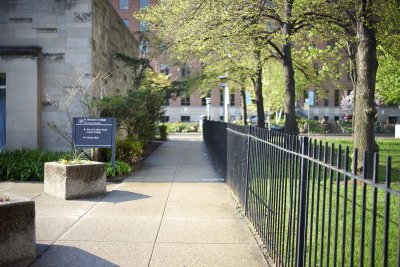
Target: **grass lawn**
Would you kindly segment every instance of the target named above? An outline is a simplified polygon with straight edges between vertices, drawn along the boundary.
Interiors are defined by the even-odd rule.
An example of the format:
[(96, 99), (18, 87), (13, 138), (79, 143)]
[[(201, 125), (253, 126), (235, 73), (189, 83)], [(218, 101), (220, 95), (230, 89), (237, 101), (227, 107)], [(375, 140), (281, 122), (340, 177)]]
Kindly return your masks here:
[[(339, 176), (335, 171), (331, 172), (323, 166), (311, 164), (308, 192), (306, 242), (306, 266), (341, 266), (349, 266), (352, 257), (354, 266), (369, 265), (373, 250), (375, 254), (374, 262), (376, 266), (382, 266), (385, 258), (387, 266), (400, 266), (398, 257), (400, 234), (400, 194), (390, 194), (390, 203), (388, 215), (388, 238), (385, 244), (385, 203), (387, 195), (383, 189), (374, 189), (371, 185), (367, 185), (347, 179), (346, 186), (343, 176)], [(280, 257), (294, 259), (296, 248), (295, 239), (297, 228), (298, 194), (300, 186), (299, 179), (299, 161), (289, 165), (286, 155), (281, 155), (275, 159), (275, 163), (271, 165), (269, 160), (273, 160), (274, 154), (260, 156), (256, 154), (249, 159), (251, 164), (250, 169), (249, 185), (251, 189), (248, 196), (248, 214), (250, 218), (260, 235)], [(400, 140), (392, 139), (377, 139), (380, 149), (380, 158), (379, 183), (385, 183), (386, 156), (392, 156), (392, 188), (400, 189)], [(352, 152), (352, 140), (346, 140), (334, 139), (327, 142), (334, 142), (336, 149), (340, 143), (344, 149), (347, 145)], [(373, 197), (376, 193), (376, 221), (373, 220), (374, 206)], [(289, 173), (292, 169), (296, 173), (296, 179), (289, 179)], [(387, 244), (387, 258), (383, 253)], [(354, 213), (354, 222), (351, 220)]]
[[(385, 183), (386, 161), (387, 157), (390, 156), (392, 157), (392, 172), (391, 179), (394, 183), (393, 186), (400, 189), (399, 182), (400, 184), (400, 139), (389, 138), (376, 138), (377, 142), (379, 146), (379, 183)], [(353, 141), (350, 139), (322, 139), (323, 142), (335, 143), (336, 148), (341, 143), (343, 151), (347, 145), (352, 153), (353, 149)]]

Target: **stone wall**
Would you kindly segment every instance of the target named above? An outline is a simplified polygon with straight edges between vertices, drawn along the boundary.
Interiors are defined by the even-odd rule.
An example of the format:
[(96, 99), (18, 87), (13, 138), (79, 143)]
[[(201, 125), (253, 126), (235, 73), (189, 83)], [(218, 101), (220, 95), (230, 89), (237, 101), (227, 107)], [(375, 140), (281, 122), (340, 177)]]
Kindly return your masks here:
[(92, 67), (93, 73), (99, 73), (110, 72), (111, 76), (110, 82), (109, 80), (106, 94), (121, 94), (132, 88), (133, 82), (131, 69), (124, 66), (122, 62), (114, 57), (117, 52), (132, 57), (138, 57), (138, 45), (132, 34), (112, 6), (107, 0), (98, 0), (93, 2), (93, 6), (92, 51)]
[[(128, 76), (129, 70), (123, 68), (120, 62), (116, 62), (112, 56), (114, 52), (120, 52), (133, 56), (137, 50), (137, 45), (129, 31), (112, 7), (106, 0), (70, 0), (66, 1), (54, 0), (1, 0), (0, 5), (0, 48), (17, 48), (36, 47), (41, 48), (41, 55), (38, 59), (36, 70), (21, 69), (18, 77), (11, 75), (10, 71), (6, 71), (7, 83), (12, 79), (21, 80), (26, 75), (33, 75), (37, 77), (38, 82), (25, 87), (20, 87), (21, 92), (15, 96), (15, 101), (23, 102), (28, 88), (36, 86), (35, 90), (38, 96), (36, 108), (40, 114), (37, 124), (40, 141), (35, 142), (31, 140), (21, 139), (19, 146), (32, 148), (40, 145), (44, 148), (54, 150), (64, 150), (68, 148), (67, 144), (63, 138), (56, 134), (48, 127), (48, 123), (54, 123), (71, 132), (70, 116), (87, 116), (79, 103), (70, 102), (66, 93), (78, 84), (88, 88), (97, 96), (104, 90), (108, 93), (117, 92), (123, 92), (130, 88), (131, 77)], [(18, 127), (25, 127), (24, 118), (30, 116), (28, 111), (21, 111), (14, 115), (19, 117)], [(90, 83), (95, 76), (110, 72), (104, 83)], [(1, 60), (0, 69), (7, 69), (12, 60)], [(68, 108), (70, 112), (69, 117), (64, 106)]]

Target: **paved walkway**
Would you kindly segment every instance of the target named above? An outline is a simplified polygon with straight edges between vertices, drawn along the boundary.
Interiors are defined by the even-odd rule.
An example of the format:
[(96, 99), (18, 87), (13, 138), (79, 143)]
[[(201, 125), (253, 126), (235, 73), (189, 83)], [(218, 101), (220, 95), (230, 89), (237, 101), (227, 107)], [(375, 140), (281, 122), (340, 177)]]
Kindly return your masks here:
[(265, 266), (266, 262), (248, 226), (236, 209), (236, 205), (227, 186), (213, 167), (200, 136), (187, 135), (173, 137), (158, 148), (145, 162), (141, 171), (126, 179), (120, 184), (109, 184), (107, 196), (83, 200), (65, 201), (43, 195), (43, 185), (39, 183), (0, 183), (0, 190), (32, 198), (36, 203), (37, 245), (39, 256), (32, 266), (221, 266)]

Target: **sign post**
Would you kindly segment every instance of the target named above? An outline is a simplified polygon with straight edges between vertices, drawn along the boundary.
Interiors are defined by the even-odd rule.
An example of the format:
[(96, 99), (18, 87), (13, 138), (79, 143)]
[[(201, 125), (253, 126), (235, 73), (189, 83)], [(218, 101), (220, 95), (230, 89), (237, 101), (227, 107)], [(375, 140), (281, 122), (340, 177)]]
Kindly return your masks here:
[(308, 97), (309, 98), (305, 99), (305, 104), (307, 104), (308, 115), (307, 116), (307, 124), (308, 130), (307, 128), (308, 138), (310, 134), (310, 109), (314, 104), (315, 95), (314, 91), (309, 90), (308, 93)]
[(115, 167), (115, 150), (116, 128), (116, 118), (100, 118), (78, 117), (74, 117), (73, 120), (72, 131), (72, 135), (74, 146), (78, 147), (101, 148), (112, 148), (112, 166)]

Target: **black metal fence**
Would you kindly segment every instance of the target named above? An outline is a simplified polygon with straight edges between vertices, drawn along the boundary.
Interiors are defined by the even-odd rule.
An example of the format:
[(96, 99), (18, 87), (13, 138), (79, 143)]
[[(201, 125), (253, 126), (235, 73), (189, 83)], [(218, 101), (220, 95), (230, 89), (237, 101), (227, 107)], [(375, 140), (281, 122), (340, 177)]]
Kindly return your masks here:
[[(292, 136), (251, 126), (241, 126), (210, 121), (206, 121), (203, 126), (204, 141), (229, 185), (237, 195), (247, 217), (252, 223), (269, 251), (272, 258), (278, 266), (400, 266), (400, 203), (399, 178), (391, 182), (391, 158), (387, 157), (386, 170), (380, 170), (378, 154), (375, 154), (374, 166), (366, 166), (361, 176), (350, 170), (357, 169), (357, 150), (350, 153), (349, 149), (315, 140), (310, 140), (305, 137)], [(373, 180), (365, 179), (368, 171), (373, 171)]]

